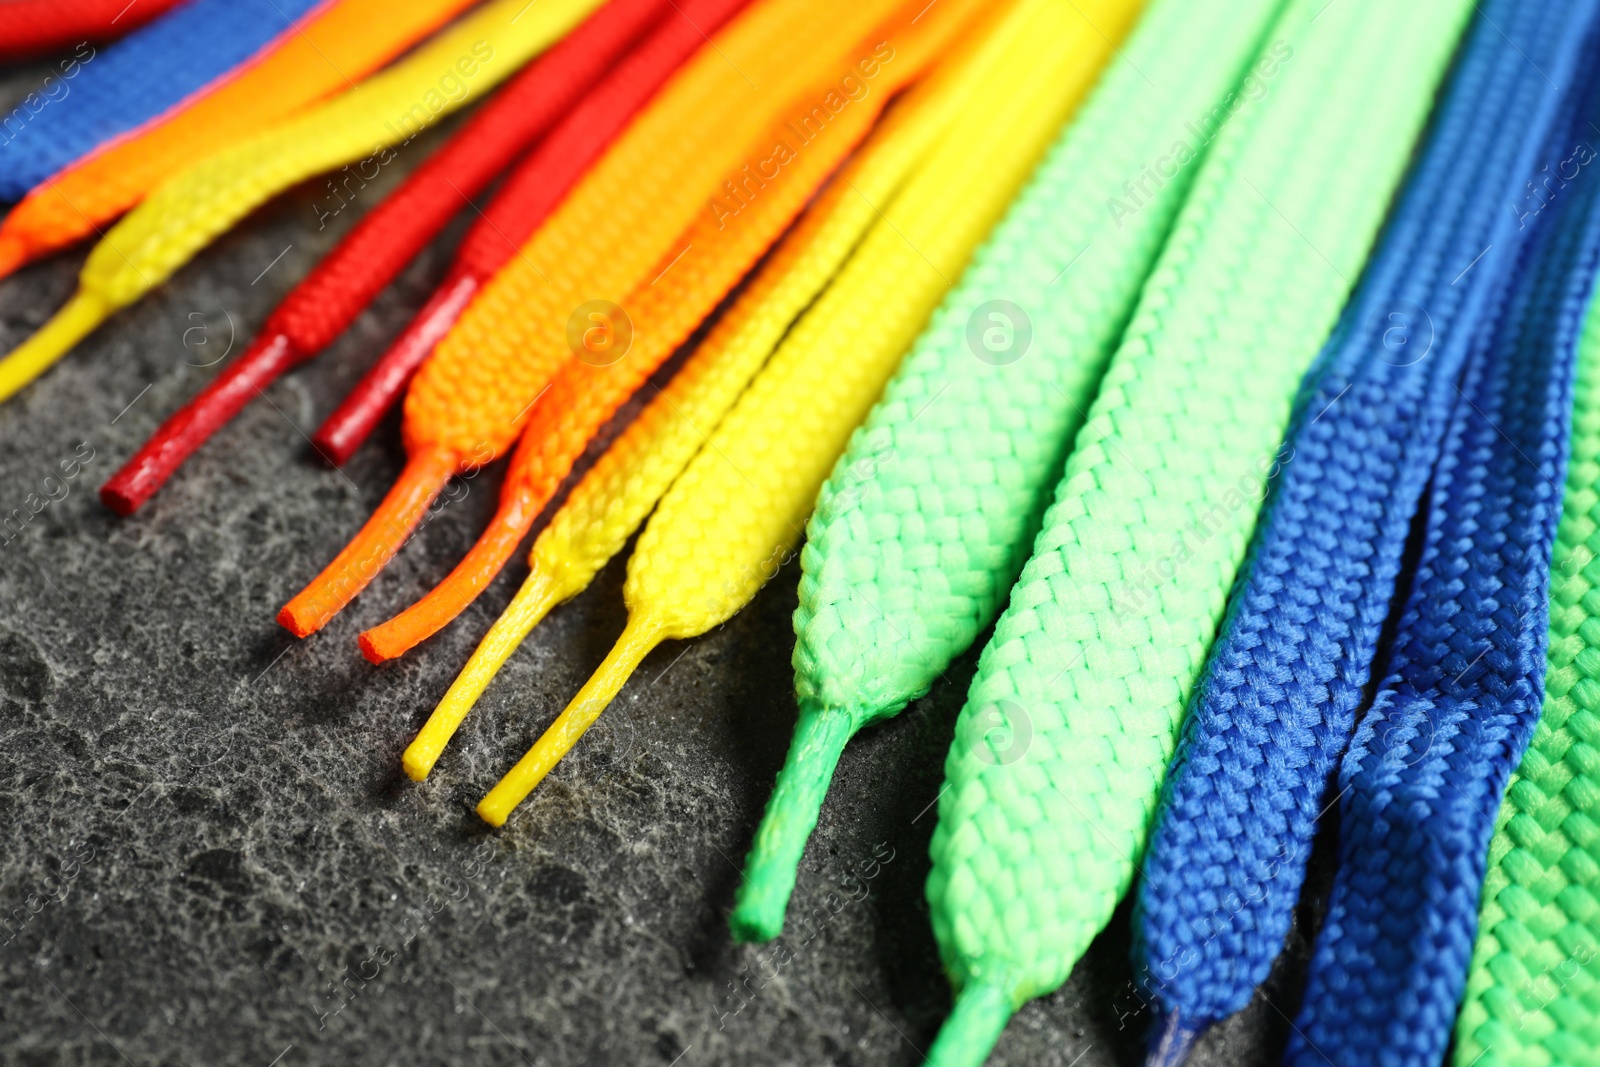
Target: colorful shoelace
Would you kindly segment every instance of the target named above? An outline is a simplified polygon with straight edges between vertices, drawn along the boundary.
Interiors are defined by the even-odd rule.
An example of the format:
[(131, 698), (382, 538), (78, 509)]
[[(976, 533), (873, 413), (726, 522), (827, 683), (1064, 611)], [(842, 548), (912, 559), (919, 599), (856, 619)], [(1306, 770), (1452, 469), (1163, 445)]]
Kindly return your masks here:
[(567, 333), (575, 313), (581, 336), (589, 301), (625, 299), (675, 247), (673, 243), (718, 192), (723, 176), (771, 149), (754, 141), (800, 100), (822, 100), (843, 71), (885, 38), (878, 33), (907, 0), (826, 0), (826, 8), (795, 0), (761, 0), (732, 23), (680, 71), (543, 225), (479, 295), (418, 373), (407, 394), (402, 431), (408, 464), (372, 517), (324, 570), (278, 614), (280, 623), (299, 637), (317, 631), (358, 594), (398, 549), (425, 509), (453, 474), (474, 470), (502, 455), (519, 435), (534, 402), (572, 350)]
[(182, 0), (139, 0), (131, 4), (126, 0), (11, 0), (0, 5), (0, 61), (12, 61), (83, 43), (92, 43), (130, 33), (174, 6)]
[(749, 0), (703, 0), (673, 6), (671, 16), (586, 95), (586, 99), (505, 179), (498, 193), (467, 233), (445, 278), (408, 326), (312, 435), (312, 444), (329, 462), (340, 466), (352, 456), (400, 396), (416, 370), (450, 330), (470, 301), (527, 240), (592, 162), (678, 67)]
[(173, 115), (70, 166), (30, 192), (0, 224), (0, 277), (18, 266), (92, 236), (144, 198), (160, 182), (198, 159), (370, 74), (459, 13), (473, 0), (430, 0), (405, 4), (398, 12), (390, 0), (337, 0), (316, 10), (294, 32), (283, 35), (253, 63)]
[[(1490, 835), (1508, 777), (1532, 735), (1543, 696), (1551, 551), (1561, 506), (1576, 348), (1600, 263), (1600, 187), (1577, 181), (1536, 216), (1499, 324), (1478, 332), (1432, 485), (1415, 580), (1388, 651), (1388, 670), (1339, 768), (1339, 865), (1285, 1063), (1435, 1065), (1446, 1051), (1469, 964)], [(1600, 115), (1600, 61), (1596, 61), (1597, 33), (1581, 35), (1583, 64), (1565, 80), (1572, 102), (1545, 147), (1545, 161), (1559, 161), (1589, 138)]]
[[(981, 1063), (1017, 1007), (1060, 986), (1131, 882), (1184, 708), (1247, 544), (1263, 482), (1275, 461), (1299, 382), (1333, 327), (1398, 184), (1471, 4), (1448, 0), (1399, 7), (1376, 0), (1328, 5), (1319, 0), (1291, 0), (1261, 53), (1288, 60), (1263, 99), (1241, 103), (1213, 143), (1073, 450), (1033, 551), (978, 667), (946, 764), (928, 888), (934, 930), (958, 999), (928, 1057), (938, 1067)], [(1151, 594), (1135, 597), (1145, 574), (1153, 574)]]
[(548, 0), (527, 8), (526, 0), (498, 0), (472, 13), (405, 59), (341, 95), (206, 158), (162, 184), (98, 243), (81, 272), (79, 291), (49, 323), (0, 362), (0, 400), (10, 396), (41, 373), (113, 312), (152, 291), (211, 241), (272, 196), (302, 180), (368, 158), (378, 165), (394, 158), (393, 145), (488, 92), (583, 18), (599, 0)]
[(1413, 516), (1441, 449), (1463, 361), (1506, 286), (1528, 225), (1505, 206), (1517, 202), (1553, 128), (1567, 136), (1561, 85), (1570, 77), (1596, 7), (1592, 0), (1543, 5), (1503, 0), (1485, 5), (1467, 39), (1421, 156), (1350, 305), (1309, 377), (1282, 464), (1184, 727), (1144, 859), (1136, 919), (1136, 975), (1163, 1011), (1155, 1062), (1178, 1063), (1198, 1030), (1245, 1007), (1270, 970), (1290, 928), (1330, 774), (1349, 740), (1390, 606)]
[[(597, 432), (712, 311), (794, 219), (814, 193), (876, 121), (884, 104), (942, 53), (975, 14), (974, 0), (946, 0), (945, 4), (883, 38), (895, 59), (861, 82), (864, 92), (804, 146), (792, 146), (797, 157), (781, 165), (771, 155), (770, 176), (752, 172), (750, 162), (728, 172), (723, 188), (742, 188), (749, 201), (728, 200), (725, 211), (704, 211), (647, 283), (637, 288), (624, 303), (632, 341), (620, 354), (610, 333), (596, 335), (605, 347), (569, 358), (534, 405), (502, 486), (500, 504), (485, 532), (462, 562), (429, 594), (395, 618), (361, 635), (360, 644), (367, 658), (376, 663), (398, 656), (441, 629), (465, 609), (502, 569)], [(793, 136), (795, 117), (783, 117), (755, 143), (770, 148)]]
[[(703, 39), (694, 24), (714, 32), (745, 0), (699, 0), (674, 13), (664, 0), (612, 0), (497, 93), (465, 127), (367, 215), (271, 314), (254, 343), (167, 421), (101, 490), (102, 499), (119, 514), (129, 514), (151, 496), (189, 455), (281, 374), (330, 345), (444, 226), (535, 140), (540, 145), (519, 167), (472, 232), (490, 228), (498, 251), (523, 238), (544, 219), (631, 116)], [(632, 47), (633, 51), (607, 74), (605, 69)]]
[[(893, 714), (922, 694), (994, 618), (1021, 567), (1069, 445), (1206, 148), (1172, 152), (1199, 101), (1222, 107), (1279, 8), (1276, 0), (1160, 1), (1147, 10), (1124, 50), (1127, 62), (1114, 64), (911, 353), (825, 484), (807, 531), (796, 631), (796, 684), (800, 713), (786, 763), (753, 844), (731, 922), (736, 938), (765, 941), (779, 935), (803, 847), (815, 824), (832, 772), (848, 739), (868, 724)], [(1106, 192), (1131, 178), (1143, 179), (1130, 205), (1107, 205)]]
[(403, 755), (403, 767), (414, 780), (424, 779), (488, 683), (533, 628), (557, 605), (578, 594), (618, 552), (697, 453), (792, 326), (828, 284), (928, 154), (957, 108), (959, 83), (935, 77), (893, 107), (856, 156), (828, 186), (679, 371), (589, 469), (536, 540), (530, 555), (530, 575)]
[(1600, 557), (1600, 528), (1594, 511), (1600, 500), (1600, 306), (1591, 301), (1580, 343), (1565, 499), (1551, 570), (1551, 615), (1544, 709), (1532, 740), (1509, 784), (1492, 843), (1481, 898), (1476, 949), (1456, 1030), (1456, 1067), (1503, 1067), (1592, 1064), (1600, 1045), (1600, 855), (1600, 716), (1600, 629), (1593, 562)]
[(663, 499), (638, 541), (624, 589), (629, 621), (612, 652), (539, 740), (478, 805), (479, 816), (499, 826), (607, 706), (646, 654), (663, 640), (696, 637), (731, 617), (751, 600), (797, 543), (822, 482), (916, 335), (1038, 161), (1138, 11), (1135, 3), (1111, 0), (1066, 7), (1052, 0), (1022, 0), (994, 27), (958, 75), (967, 86), (960, 111), (928, 160), (789, 337)]
[(97, 51), (91, 45), (74, 51), (74, 59), (0, 122), (0, 203), (16, 201), (58, 171), (106, 143), (161, 118), (215, 84), (285, 34), (294, 32), (295, 21), (331, 0), (191, 0), (124, 39)]

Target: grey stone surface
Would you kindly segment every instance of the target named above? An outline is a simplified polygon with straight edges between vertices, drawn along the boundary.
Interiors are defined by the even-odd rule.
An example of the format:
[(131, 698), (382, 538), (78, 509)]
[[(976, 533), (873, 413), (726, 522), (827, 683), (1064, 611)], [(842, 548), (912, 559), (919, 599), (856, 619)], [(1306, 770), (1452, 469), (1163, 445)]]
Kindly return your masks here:
[[(279, 382), (204, 448), (138, 516), (121, 521), (100, 506), (94, 491), (160, 422), (206, 380), (231, 340), (234, 353), (355, 214), (317, 230), (314, 185), (279, 200), (222, 240), (158, 292), (116, 318), (0, 411), (0, 513), (22, 507), (56, 465), (86, 444), (94, 458), (0, 553), (0, 913), (0, 1061), (9, 1064), (662, 1064), (918, 1064), (949, 1005), (922, 899), (943, 751), (976, 657), (963, 659), (925, 701), (850, 746), (804, 863), (792, 911), (824, 915), (809, 938), (791, 926), (792, 961), (774, 975), (771, 951), (732, 945), (724, 926), (738, 872), (794, 721), (789, 655), (797, 570), (789, 566), (740, 617), (707, 638), (660, 648), (592, 732), (500, 833), (482, 826), (470, 809), (594, 669), (623, 624), (620, 561), (540, 627), (503, 672), (423, 786), (398, 774), (398, 755), (526, 572), (520, 559), (458, 623), (400, 662), (374, 669), (357, 654), (354, 637), (441, 579), (481, 527), (498, 488), (492, 472), (439, 518), (326, 631), (302, 643), (277, 627), (273, 615), (359, 526), (402, 465), (395, 419), (340, 473), (312, 461), (305, 438), (441, 276), (459, 223), (323, 357)], [(1087, 1067), (1137, 1063), (1145, 1016), (1130, 991), (1125, 906), (1061, 992), (1028, 1006), (1012, 1021), (991, 1063)], [(1249, 1010), (1208, 1038), (1196, 1064), (1271, 1064), (1283, 1046), (1305, 944), (1295, 935), (1286, 971)], [(0, 349), (11, 349), (67, 297), (81, 253), (0, 282)], [(860, 901), (842, 897), (874, 852), (888, 856)], [(32, 74), (12, 69), (0, 83), (0, 105), (16, 98)]]

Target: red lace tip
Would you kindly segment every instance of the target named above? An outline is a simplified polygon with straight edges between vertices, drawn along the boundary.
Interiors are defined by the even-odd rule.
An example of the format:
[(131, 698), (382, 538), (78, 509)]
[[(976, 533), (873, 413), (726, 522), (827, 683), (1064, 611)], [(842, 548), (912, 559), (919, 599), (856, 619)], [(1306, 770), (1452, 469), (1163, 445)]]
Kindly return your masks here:
[(474, 274), (459, 271), (442, 284), (403, 333), (312, 435), (312, 446), (333, 466), (342, 466), (357, 451), (404, 390), (418, 368), (450, 330), (478, 290), (479, 282)]
[(300, 359), (300, 351), (287, 335), (274, 332), (259, 337), (240, 357), (222, 370), (196, 397), (169, 417), (133, 456), (100, 489), (101, 502), (117, 514), (126, 517), (142, 506), (211, 435), (233, 418), (261, 389)]
[(8, 276), (32, 260), (29, 248), (22, 242), (11, 235), (0, 232), (0, 279)]
[(366, 631), (359, 635), (358, 644), (363, 655), (369, 662), (375, 665), (380, 665), (402, 653), (403, 649), (392, 653), (384, 649), (381, 645), (381, 639), (374, 639), (373, 631)]

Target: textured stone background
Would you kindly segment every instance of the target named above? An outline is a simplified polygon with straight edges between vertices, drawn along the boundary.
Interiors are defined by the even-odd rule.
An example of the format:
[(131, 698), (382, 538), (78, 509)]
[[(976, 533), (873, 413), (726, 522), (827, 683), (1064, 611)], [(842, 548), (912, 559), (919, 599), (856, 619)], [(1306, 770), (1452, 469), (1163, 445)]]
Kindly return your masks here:
[[(352, 208), (319, 232), (315, 183), (270, 205), (0, 409), (0, 514), (22, 506), (56, 464), (86, 441), (95, 456), (69, 489), (0, 549), (0, 907), (16, 928), (0, 948), (0, 1061), (9, 1064), (682, 1064), (919, 1064), (949, 1004), (922, 898), (943, 752), (977, 655), (960, 661), (928, 699), (850, 746), (804, 863), (793, 908), (820, 909), (874, 853), (893, 852), (862, 901), (845, 903), (810, 939), (790, 931), (793, 961), (773, 978), (770, 952), (731, 944), (725, 926), (738, 871), (793, 725), (790, 626), (798, 570), (791, 565), (738, 618), (711, 636), (658, 649), (599, 724), (500, 833), (490, 832), (470, 810), (596, 666), (623, 625), (620, 560), (534, 633), (475, 711), (425, 786), (400, 776), (398, 755), (526, 572), (520, 558), (463, 619), (403, 661), (377, 670), (359, 657), (354, 638), (437, 582), (473, 541), (497, 493), (497, 473), (485, 474), (319, 636), (296, 642), (272, 618), (371, 512), (402, 464), (394, 418), (342, 473), (312, 462), (306, 438), (440, 278), (461, 223), (415, 264), (327, 354), (278, 383), (203, 449), (135, 519), (119, 520), (97, 503), (96, 488), (252, 331), (356, 216)], [(1125, 906), (1061, 992), (1026, 1007), (1011, 1023), (991, 1063), (1088, 1067), (1137, 1063), (1146, 1019), (1130, 990)], [(1207, 1039), (1196, 1064), (1275, 1064), (1295, 1009), (1305, 944), (1297, 931), (1281, 973), (1247, 1011)], [(82, 253), (59, 258), (0, 284), (0, 351), (28, 336), (70, 292)], [(38, 80), (37, 67), (0, 71), (0, 105), (7, 107)], [(436, 141), (418, 141), (363, 198), (368, 206)]]

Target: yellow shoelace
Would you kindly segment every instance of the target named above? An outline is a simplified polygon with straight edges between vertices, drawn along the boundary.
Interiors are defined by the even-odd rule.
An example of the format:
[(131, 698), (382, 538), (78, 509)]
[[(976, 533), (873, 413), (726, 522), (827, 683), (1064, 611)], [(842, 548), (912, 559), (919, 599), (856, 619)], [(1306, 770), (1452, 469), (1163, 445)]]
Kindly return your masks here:
[(767, 367), (664, 498), (638, 543), (624, 590), (631, 617), (614, 650), (551, 727), (477, 807), (481, 818), (499, 826), (607, 706), (645, 655), (663, 640), (697, 636), (731, 617), (752, 598), (794, 549), (824, 477), (923, 323), (1088, 87), (1139, 6), (1130, 0), (1064, 6), (1055, 0), (1022, 0), (983, 41), (971, 60), (981, 72), (939, 146), (813, 309), (800, 321)]

